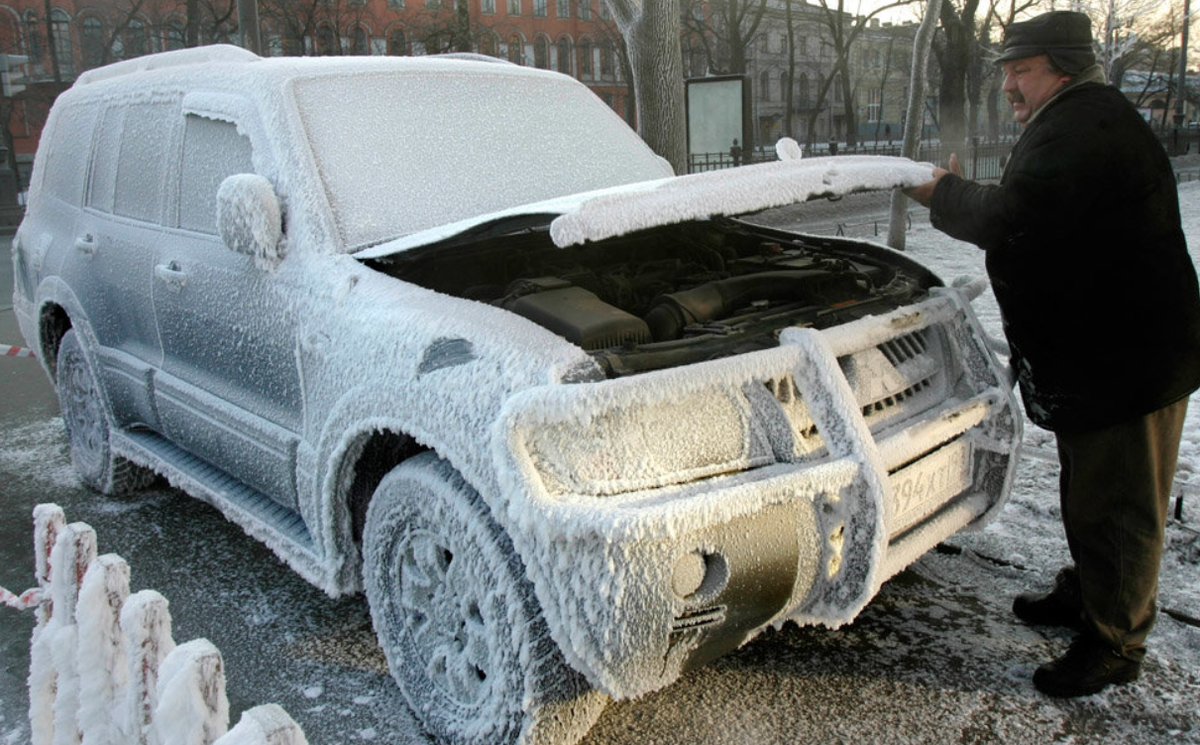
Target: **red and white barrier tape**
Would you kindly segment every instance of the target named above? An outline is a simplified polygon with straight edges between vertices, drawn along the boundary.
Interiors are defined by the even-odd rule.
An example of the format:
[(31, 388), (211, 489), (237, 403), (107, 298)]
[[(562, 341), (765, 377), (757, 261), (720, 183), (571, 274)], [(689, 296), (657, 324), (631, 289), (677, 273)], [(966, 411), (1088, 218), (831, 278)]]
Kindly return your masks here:
[(41, 602), (43, 595), (42, 589), (38, 588), (32, 588), (27, 590), (18, 596), (4, 588), (0, 586), (0, 604), (19, 610), (26, 610), (37, 607)]
[(0, 356), (17, 357), (36, 357), (35, 353), (30, 349), (14, 346), (0, 344)]

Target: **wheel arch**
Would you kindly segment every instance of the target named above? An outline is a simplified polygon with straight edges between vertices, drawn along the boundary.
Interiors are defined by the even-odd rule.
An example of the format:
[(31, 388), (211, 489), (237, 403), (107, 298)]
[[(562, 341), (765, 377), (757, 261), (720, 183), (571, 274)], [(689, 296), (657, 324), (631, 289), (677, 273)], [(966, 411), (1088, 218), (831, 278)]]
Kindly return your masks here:
[(62, 339), (68, 331), (73, 328), (72, 319), (66, 308), (55, 302), (46, 302), (39, 310), (38, 322), (39, 346), (38, 353), (46, 368), (52, 382), (57, 382), (57, 355)]

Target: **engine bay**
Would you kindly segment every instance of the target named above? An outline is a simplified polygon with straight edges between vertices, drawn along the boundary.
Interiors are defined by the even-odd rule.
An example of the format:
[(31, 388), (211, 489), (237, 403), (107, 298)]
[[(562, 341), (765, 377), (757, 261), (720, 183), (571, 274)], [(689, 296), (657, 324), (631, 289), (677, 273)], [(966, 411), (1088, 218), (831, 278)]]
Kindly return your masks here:
[(916, 262), (880, 246), (855, 240), (801, 235), (723, 218), (653, 229), (581, 246), (560, 249), (550, 241), (547, 217), (532, 224), (495, 226), (439, 244), (366, 261), (369, 266), (396, 278), (443, 293), (498, 306), (533, 321), (590, 352), (609, 378), (776, 347), (780, 330), (790, 326), (826, 328), (922, 299), (941, 280)]

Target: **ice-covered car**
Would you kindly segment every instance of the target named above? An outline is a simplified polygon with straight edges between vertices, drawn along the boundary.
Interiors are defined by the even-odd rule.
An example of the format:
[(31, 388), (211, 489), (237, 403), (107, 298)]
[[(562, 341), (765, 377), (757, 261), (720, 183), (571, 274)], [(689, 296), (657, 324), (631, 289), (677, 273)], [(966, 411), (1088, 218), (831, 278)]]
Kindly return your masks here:
[(425, 728), (455, 743), (572, 742), (586, 732), (608, 697), (638, 697), (786, 620), (837, 627), (852, 620), (884, 582), (942, 539), (995, 513), (1009, 490), (1020, 426), (1010, 388), (962, 294), (904, 255), (867, 242), (800, 235), (753, 225), (735, 216), (818, 197), (923, 182), (931, 167), (889, 158), (794, 159), (678, 178), (593, 93), (565, 76), (496, 62), (427, 58), (262, 59), (232, 47), (211, 47), (140, 58), (84, 73), (52, 108), (35, 163), (27, 215), (14, 241), (15, 309), (24, 335), (57, 385), (75, 468), (101, 493), (139, 488), (156, 473), (223, 512), (329, 594), (364, 591), (391, 671)]

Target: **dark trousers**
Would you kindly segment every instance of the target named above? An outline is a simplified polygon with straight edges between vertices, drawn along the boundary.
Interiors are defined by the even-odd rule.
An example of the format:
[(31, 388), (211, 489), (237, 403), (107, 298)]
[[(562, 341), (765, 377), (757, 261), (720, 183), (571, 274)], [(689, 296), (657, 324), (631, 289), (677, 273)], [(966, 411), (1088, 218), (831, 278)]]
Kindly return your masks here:
[(1069, 549), (1077, 571), (1086, 633), (1092, 634), (1129, 659), (1139, 660), (1144, 657), (1146, 638), (1155, 621), (1157, 585), (1172, 483), (1188, 401), (1184, 399), (1150, 414), (1112, 426), (1086, 432), (1056, 433), (1061, 468), (1060, 493), (1063, 520)]

